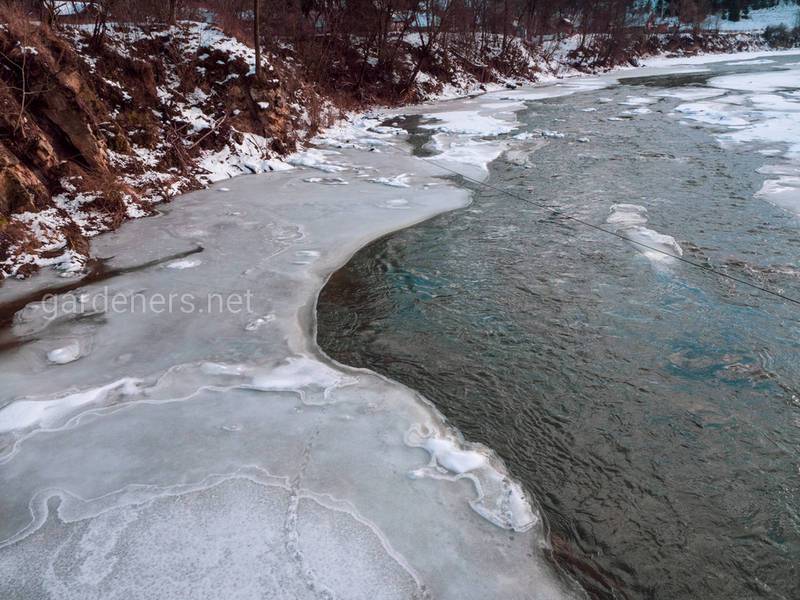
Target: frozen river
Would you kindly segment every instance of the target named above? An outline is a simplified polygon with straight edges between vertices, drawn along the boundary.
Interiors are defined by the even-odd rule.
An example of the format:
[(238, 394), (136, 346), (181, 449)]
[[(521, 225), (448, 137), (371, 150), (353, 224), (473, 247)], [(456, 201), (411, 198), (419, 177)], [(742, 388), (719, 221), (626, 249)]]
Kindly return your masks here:
[[(574, 155), (592, 149), (592, 131), (564, 131), (555, 118), (535, 124), (528, 119), (537, 101), (572, 96), (590, 117), (603, 104), (623, 102), (606, 119), (623, 130), (651, 113), (669, 86), (606, 102), (603, 89), (618, 97), (613, 77), (577, 79), (556, 86), (500, 92), (355, 122), (327, 133), (316, 148), (293, 158), (296, 169), (234, 180), (167, 205), (160, 216), (131, 223), (94, 241), (94, 253), (103, 258), (85, 280), (65, 279), (51, 272), (0, 287), (0, 483), (0, 595), (4, 598), (550, 598), (581, 597), (585, 592), (549, 559), (550, 539), (529, 483), (470, 433), (467, 441), (415, 390), (371, 371), (344, 366), (326, 357), (316, 346), (316, 297), (327, 278), (368, 242), (450, 210), (489, 210), (490, 206), (468, 207), (471, 193), (445, 177), (449, 168), (485, 180), (501, 155), (516, 169), (536, 166), (536, 150), (548, 143), (570, 143)], [(790, 137), (797, 94), (761, 79), (742, 81), (752, 68), (744, 65), (708, 88), (720, 93), (666, 96), (674, 116), (712, 127), (722, 144), (764, 144), (770, 160), (758, 165), (770, 179), (760, 192), (783, 211), (794, 208), (797, 176)], [(688, 252), (683, 233), (636, 198), (600, 216), (600, 221), (670, 253)], [(774, 73), (795, 78), (799, 68), (782, 55)], [(785, 321), (790, 339), (797, 323)]]

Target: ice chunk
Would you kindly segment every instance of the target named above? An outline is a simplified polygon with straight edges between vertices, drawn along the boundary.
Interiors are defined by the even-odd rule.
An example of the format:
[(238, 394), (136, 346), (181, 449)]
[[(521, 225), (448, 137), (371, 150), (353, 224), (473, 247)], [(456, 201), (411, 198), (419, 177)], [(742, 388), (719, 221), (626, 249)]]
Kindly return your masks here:
[(326, 172), (339, 172), (347, 170), (348, 166), (329, 161), (327, 157), (338, 154), (336, 152), (319, 150), (311, 148), (297, 153), (290, 156), (286, 161), (289, 164), (295, 166), (302, 166), (312, 168)]
[(253, 370), (250, 382), (245, 386), (261, 391), (295, 391), (299, 393), (304, 401), (313, 402), (330, 401), (332, 392), (338, 388), (355, 385), (359, 380), (355, 377), (347, 376), (318, 361), (305, 357), (291, 357), (285, 363), (267, 371)]
[(605, 222), (623, 227), (638, 225), (642, 225), (647, 223), (647, 208), (638, 205), (621, 203), (619, 204), (613, 204), (610, 209), (610, 214), (607, 218)]
[(464, 478), (473, 482), (477, 497), (469, 502), (472, 508), (488, 520), (500, 527), (517, 531), (526, 531), (538, 524), (538, 516), (532, 511), (529, 501), (519, 485), (508, 478), (495, 464), (497, 460), (489, 450), (482, 446), (474, 444), (468, 446), (464, 442), (450, 434), (415, 425), (406, 435), (406, 442), (411, 446), (423, 448), (429, 453), (430, 459), (428, 466), (410, 471), (410, 477), (417, 478), (451, 479), (456, 480)]
[(198, 259), (184, 259), (171, 262), (166, 265), (167, 268), (177, 270), (182, 270), (194, 268), (202, 264), (202, 261)]
[(647, 222), (647, 209), (639, 205), (622, 203), (612, 205), (606, 222), (615, 226), (618, 232), (622, 234), (625, 238), (633, 242), (636, 248), (650, 260), (661, 262), (667, 262), (683, 255), (682, 248), (672, 236), (662, 234), (644, 226)]
[(370, 182), (386, 185), (392, 187), (397, 187), (406, 188), (410, 187), (408, 180), (409, 174), (406, 173), (402, 173), (393, 177), (378, 177), (369, 179)]
[(51, 363), (58, 364), (66, 364), (77, 360), (81, 354), (81, 349), (80, 344), (76, 339), (65, 346), (60, 347), (52, 350), (47, 353), (47, 358)]
[(683, 250), (674, 237), (660, 233), (648, 228), (639, 226), (634, 226), (625, 230), (625, 236), (629, 239), (639, 244), (637, 247), (648, 259), (656, 261), (670, 261), (683, 255)]
[[(488, 165), (502, 154), (509, 145), (503, 141), (485, 141), (461, 138), (454, 138), (445, 134), (434, 134), (432, 142), (428, 147), (435, 150), (439, 153), (431, 159), (434, 163), (444, 163), (462, 173), (469, 176), (481, 178), (488, 175)], [(467, 167), (477, 167), (476, 171), (471, 170)]]
[(320, 177), (309, 177), (302, 180), (308, 183), (317, 183), (325, 185), (348, 185), (348, 181), (345, 180), (339, 177), (328, 177), (324, 178)]
[(707, 88), (705, 87), (684, 87), (682, 88), (674, 88), (652, 92), (651, 95), (658, 97), (676, 98), (682, 100), (700, 100), (717, 97), (726, 94), (725, 90)]
[(730, 127), (745, 126), (750, 123), (747, 119), (737, 116), (733, 111), (730, 106), (719, 103), (705, 102), (707, 103), (689, 103), (680, 105), (674, 109), (676, 112), (680, 113), (686, 118), (703, 123)]
[(429, 451), (433, 459), (440, 465), (449, 471), (457, 474), (461, 474), (473, 471), (486, 465), (487, 459), (483, 454), (475, 451), (459, 449), (453, 441), (430, 438), (423, 443), (422, 447)]
[(648, 105), (653, 103), (657, 101), (656, 99), (651, 97), (631, 96), (627, 96), (626, 100), (619, 102), (620, 105), (638, 107)]

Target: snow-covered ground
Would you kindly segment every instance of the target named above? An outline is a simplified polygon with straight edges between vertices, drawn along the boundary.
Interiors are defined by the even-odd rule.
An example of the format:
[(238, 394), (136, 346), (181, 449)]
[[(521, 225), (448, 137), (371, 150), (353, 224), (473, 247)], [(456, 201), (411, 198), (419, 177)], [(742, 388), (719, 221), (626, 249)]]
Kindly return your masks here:
[(706, 28), (711, 28), (729, 32), (742, 32), (763, 31), (766, 27), (784, 25), (789, 29), (799, 25), (800, 7), (794, 1), (785, 1), (773, 7), (749, 11), (748, 18), (744, 18), (738, 21), (732, 21), (716, 16), (710, 17), (702, 24)]

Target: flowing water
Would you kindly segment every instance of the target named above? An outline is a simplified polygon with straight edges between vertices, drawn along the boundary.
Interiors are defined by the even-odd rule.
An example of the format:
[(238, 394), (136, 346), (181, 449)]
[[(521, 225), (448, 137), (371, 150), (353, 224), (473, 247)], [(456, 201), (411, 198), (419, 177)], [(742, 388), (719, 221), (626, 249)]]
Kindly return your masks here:
[[(796, 298), (800, 298), (800, 220), (797, 215), (755, 196), (765, 178), (756, 172), (777, 152), (775, 142), (719, 143), (733, 121), (682, 122), (687, 99), (715, 95), (704, 86), (712, 76), (791, 69), (788, 58), (757, 66), (719, 64), (690, 75), (623, 80), (612, 88), (531, 102), (517, 115), (523, 131), (559, 131), (514, 142), (513, 149), (491, 164), (489, 184), (521, 195), (525, 201), (479, 186), (469, 207), (382, 238), (360, 251), (330, 281), (320, 296), (318, 341), (338, 362), (370, 368), (423, 392), (465, 436), (494, 448), (538, 502), (549, 525), (553, 556), (596, 598), (799, 598), (800, 582), (800, 307), (564, 218), (567, 214)], [(729, 107), (750, 106), (753, 98), (728, 91)]]

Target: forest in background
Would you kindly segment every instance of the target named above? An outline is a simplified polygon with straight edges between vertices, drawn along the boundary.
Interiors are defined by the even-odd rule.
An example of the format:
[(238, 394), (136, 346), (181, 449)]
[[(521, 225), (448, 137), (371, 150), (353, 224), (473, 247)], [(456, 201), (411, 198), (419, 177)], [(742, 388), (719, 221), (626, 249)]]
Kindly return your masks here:
[[(502, 58), (515, 50), (512, 39), (540, 49), (554, 39), (578, 35), (577, 47), (602, 46), (606, 62), (615, 63), (636, 38), (656, 33), (673, 34), (689, 29), (697, 31), (723, 21), (737, 22), (748, 19), (751, 12), (782, 4), (798, 4), (799, 0), (352, 0), (88, 0), (4, 0), (56, 27), (60, 21), (90, 24), (93, 38), (99, 44), (109, 22), (144, 26), (189, 19), (212, 20), (227, 33), (243, 40), (260, 40), (255, 49), (290, 46), (311, 79), (322, 85), (363, 84), (363, 74), (354, 82), (343, 76), (342, 66), (350, 73), (354, 62), (369, 63), (387, 74), (395, 73), (404, 41), (413, 41), (419, 48), (414, 76), (434, 52), (444, 49), (472, 58), (482, 56), (489, 48)], [(413, 79), (403, 82), (409, 87)]]

